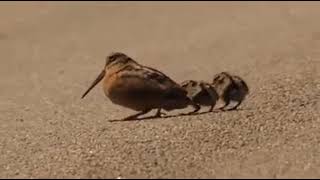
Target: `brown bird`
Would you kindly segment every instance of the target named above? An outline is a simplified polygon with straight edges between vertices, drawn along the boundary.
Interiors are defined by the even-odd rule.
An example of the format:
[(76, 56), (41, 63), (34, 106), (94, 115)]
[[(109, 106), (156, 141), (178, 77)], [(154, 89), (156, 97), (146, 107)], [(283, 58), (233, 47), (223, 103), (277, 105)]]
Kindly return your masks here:
[(235, 101), (236, 102), (235, 106), (227, 110), (233, 110), (237, 108), (243, 101), (249, 92), (249, 89), (245, 81), (238, 76), (234, 75), (229, 74), (231, 73), (226, 72), (222, 72), (215, 75), (212, 82), (212, 85), (215, 89), (219, 96), (219, 99), (223, 101), (224, 105), (219, 109), (224, 110), (226, 110), (225, 108), (229, 105), (231, 101)]
[(106, 63), (102, 71), (88, 89), (83, 95), (83, 99), (89, 92), (94, 87), (103, 79), (103, 89), (105, 94), (113, 103), (139, 112), (133, 115), (124, 118), (124, 120), (136, 119), (139, 116), (147, 113), (153, 109), (157, 109), (158, 111), (154, 117), (161, 117), (161, 109), (168, 111), (185, 108), (190, 105), (194, 107), (194, 110), (188, 114), (196, 113), (200, 108), (187, 96), (187, 92), (174, 81), (163, 73), (158, 70), (140, 64), (125, 54), (120, 52), (115, 52), (106, 57)]
[(197, 104), (201, 106), (211, 106), (209, 110), (209, 112), (212, 112), (217, 100), (218, 100), (219, 97), (217, 93), (214, 88), (210, 84), (203, 81), (187, 80), (185, 81), (184, 81), (180, 84), (188, 93), (188, 97), (191, 99)]

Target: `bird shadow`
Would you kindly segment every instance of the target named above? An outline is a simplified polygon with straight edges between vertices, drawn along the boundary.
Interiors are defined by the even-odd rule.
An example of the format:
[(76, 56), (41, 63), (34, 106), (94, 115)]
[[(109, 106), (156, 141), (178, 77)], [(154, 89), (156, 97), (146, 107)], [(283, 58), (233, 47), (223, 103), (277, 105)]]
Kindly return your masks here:
[(221, 113), (233, 111), (244, 111), (244, 109), (235, 109), (233, 110), (219, 110), (207, 111), (195, 113), (182, 113), (175, 115), (168, 115), (160, 117), (154, 116), (149, 116), (140, 118), (132, 119), (121, 119), (107, 120), (110, 122), (119, 122), (136, 121), (145, 121), (159, 119), (164, 119), (177, 117), (190, 116), (195, 116), (204, 114), (215, 113)]

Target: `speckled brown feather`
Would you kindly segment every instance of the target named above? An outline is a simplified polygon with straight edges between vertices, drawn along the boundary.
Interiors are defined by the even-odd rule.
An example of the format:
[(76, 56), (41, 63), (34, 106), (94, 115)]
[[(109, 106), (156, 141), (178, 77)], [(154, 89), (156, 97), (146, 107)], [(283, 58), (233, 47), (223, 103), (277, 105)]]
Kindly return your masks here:
[(183, 87), (188, 93), (188, 97), (193, 100), (192, 101), (201, 106), (211, 106), (210, 110), (208, 111), (212, 111), (215, 105), (218, 98), (218, 95), (215, 90), (210, 84), (203, 81), (188, 80), (181, 83), (180, 82), (181, 87)]
[(212, 85), (215, 89), (219, 96), (219, 100), (222, 100), (224, 104), (220, 109), (224, 109), (228, 106), (231, 101), (235, 101), (237, 104), (231, 108), (227, 110), (232, 110), (237, 108), (243, 101), (249, 92), (249, 89), (246, 83), (243, 79), (238, 76), (232, 75), (230, 73), (226, 72), (222, 72), (217, 74), (216, 74), (213, 79)]
[[(112, 54), (107, 57), (105, 68), (105, 73), (103, 83), (103, 89), (106, 96), (115, 104), (141, 112), (137, 114), (137, 115), (141, 115), (153, 109), (158, 109), (158, 116), (162, 108), (168, 111), (176, 109), (183, 109), (190, 105), (194, 106), (196, 112), (199, 107), (187, 96), (187, 92), (170, 78), (160, 71), (146, 66), (141, 65), (126, 55), (118, 52)], [(136, 115), (134, 115), (127, 118), (126, 119), (136, 118)]]

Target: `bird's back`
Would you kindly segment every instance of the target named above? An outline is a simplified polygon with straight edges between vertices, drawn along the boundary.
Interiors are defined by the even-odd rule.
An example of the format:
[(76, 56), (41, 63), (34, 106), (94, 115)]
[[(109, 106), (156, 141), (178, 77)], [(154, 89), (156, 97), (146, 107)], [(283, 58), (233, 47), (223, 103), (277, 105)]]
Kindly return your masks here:
[(249, 88), (247, 84), (241, 77), (234, 75), (233, 77), (234, 81), (237, 85), (244, 93), (248, 94), (249, 92)]

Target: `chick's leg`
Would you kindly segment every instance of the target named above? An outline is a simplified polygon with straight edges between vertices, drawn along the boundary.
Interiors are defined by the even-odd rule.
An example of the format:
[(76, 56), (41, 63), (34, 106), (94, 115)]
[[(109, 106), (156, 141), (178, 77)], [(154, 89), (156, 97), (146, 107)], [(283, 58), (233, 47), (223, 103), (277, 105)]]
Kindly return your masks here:
[(161, 108), (159, 108), (158, 107), (157, 112), (154, 117), (162, 117), (162, 115), (167, 115), (165, 113), (161, 112)]

